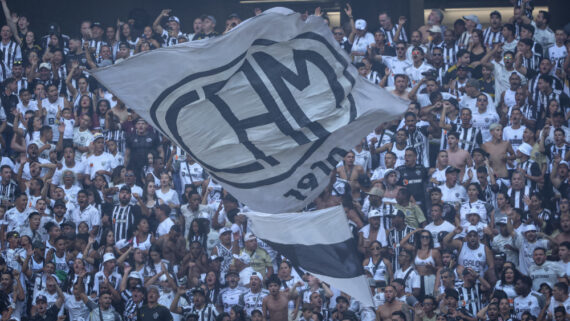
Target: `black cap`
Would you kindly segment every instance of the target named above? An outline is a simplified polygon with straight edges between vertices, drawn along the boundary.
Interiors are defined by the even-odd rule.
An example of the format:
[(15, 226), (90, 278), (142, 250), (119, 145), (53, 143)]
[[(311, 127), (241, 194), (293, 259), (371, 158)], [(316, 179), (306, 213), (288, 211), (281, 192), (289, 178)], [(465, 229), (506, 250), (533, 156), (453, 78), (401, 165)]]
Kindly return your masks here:
[(239, 273), (238, 272), (234, 270), (231, 270), (226, 273), (226, 277), (231, 275), (235, 275), (239, 277)]
[(101, 23), (99, 22), (93, 22), (92, 24), (92, 28), (94, 27), (98, 27), (102, 29), (104, 29)]
[(192, 289), (192, 293), (193, 295), (197, 294), (201, 294), (201, 295), (205, 296), (205, 292), (204, 291), (201, 287), (197, 287), (197, 288)]
[(457, 108), (459, 105), (458, 101), (456, 101), (458, 100), (452, 97), (449, 98), (445, 100), (447, 101), (451, 104)]
[(36, 303), (40, 301), (48, 302), (47, 301), (47, 300), (46, 296), (40, 294), (40, 296), (39, 294), (36, 298)]
[(144, 293), (145, 291), (144, 287), (142, 285), (138, 284), (133, 288), (133, 292), (134, 290), (138, 290)]
[(55, 208), (56, 207), (60, 206), (66, 208), (66, 204), (63, 200), (59, 199), (60, 200), (56, 200), (53, 207)]
[(463, 70), (468, 71), (469, 68), (466, 66), (461, 65), (457, 67), (457, 70)]

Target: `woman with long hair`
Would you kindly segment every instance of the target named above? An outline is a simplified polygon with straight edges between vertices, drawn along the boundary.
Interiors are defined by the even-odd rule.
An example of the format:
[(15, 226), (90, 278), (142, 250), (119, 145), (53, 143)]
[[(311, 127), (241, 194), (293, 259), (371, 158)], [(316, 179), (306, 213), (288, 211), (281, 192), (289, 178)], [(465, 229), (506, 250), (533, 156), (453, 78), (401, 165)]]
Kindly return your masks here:
[(469, 42), (468, 50), (470, 55), (470, 62), (471, 62), (470, 66), (474, 69), (473, 71), (472, 78), (477, 79), (482, 78), (482, 72), (481, 59), (485, 56), (487, 52), (485, 47), (483, 43), (484, 39), (482, 31), (478, 29), (474, 29), (471, 34), (471, 38)]
[(516, 269), (512, 267), (507, 267), (503, 269), (503, 270), (499, 281), (495, 284), (495, 289), (505, 292), (510, 300), (514, 300), (517, 295), (515, 291), (515, 285), (516, 281), (520, 278), (520, 272)]
[(221, 289), (221, 285), (219, 281), (219, 277), (217, 273), (215, 271), (211, 270), (206, 273), (205, 280), (204, 284), (202, 286), (205, 291), (207, 298), (209, 302), (217, 302), (219, 293)]
[(89, 115), (92, 119), (91, 128), (99, 127), (98, 120), (94, 112), (93, 101), (89, 95), (82, 95), (78, 97), (78, 104), (74, 105), (75, 111), (75, 120), (78, 124), (81, 116), (85, 114)]
[(149, 221), (147, 217), (140, 217), (138, 221), (135, 223), (136, 227), (132, 241), (133, 248), (142, 250), (144, 253), (148, 253), (151, 246), (154, 241), (154, 237), (150, 231), (150, 226)]
[(190, 227), (188, 234), (188, 243), (195, 242), (199, 243), (205, 250), (207, 247), (207, 240), (209, 229), (209, 221), (206, 219), (197, 218), (191, 222)]
[(230, 321), (246, 321), (245, 313), (243, 309), (239, 306), (237, 305), (233, 305), (235, 306), (232, 306), (229, 313), (230, 317)]
[(156, 195), (158, 196), (160, 204), (164, 204), (168, 205), (171, 209), (170, 216), (176, 216), (176, 211), (180, 206), (178, 194), (171, 186), (171, 178), (168, 172), (162, 172), (160, 175), (160, 189), (156, 191)]
[(370, 254), (368, 258), (364, 259), (363, 266), (365, 271), (375, 282), (379, 287), (379, 283), (384, 282), (384, 285), (390, 284), (393, 279), (392, 265), (390, 261), (382, 255), (382, 244), (375, 240), (370, 245), (369, 250)]
[(138, 37), (134, 36), (131, 27), (128, 23), (124, 23), (117, 28), (116, 36), (116, 40), (120, 43), (124, 43), (128, 44), (130, 52), (130, 55), (133, 55), (134, 51), (134, 50), (139, 39)]
[(111, 109), (110, 102), (106, 99), (101, 99), (97, 101), (97, 102), (95, 110), (95, 114), (93, 118), (95, 120), (93, 121), (97, 123), (97, 126), (93, 126), (95, 130), (100, 130), (101, 132), (105, 132), (105, 126), (106, 116), (110, 109)]
[(113, 169), (111, 176), (111, 182), (112, 186), (110, 187), (113, 187), (117, 186), (121, 184), (125, 184), (125, 181), (126, 167), (122, 165), (119, 165)]
[(25, 137), (26, 143), (26, 148), (28, 147), (31, 142), (39, 140), (40, 136), (40, 130), (43, 126), (42, 120), (40, 116), (35, 115), (31, 117), (28, 121), (26, 128), (26, 133)]
[[(427, 230), (419, 228), (404, 237), (400, 243), (400, 246), (411, 251), (415, 251), (415, 255), (414, 264), (416, 269), (422, 280), (421, 296), (433, 293), (435, 285), (435, 279), (437, 270), (442, 267), (442, 261), (439, 249), (434, 248), (434, 242), (432, 234)], [(414, 245), (409, 244), (407, 240), (414, 235)]]
[(149, 250), (148, 261), (145, 270), (144, 278), (145, 282), (152, 277), (159, 273), (162, 269), (162, 265), (163, 263), (167, 266), (167, 270), (170, 271), (169, 266), (169, 261), (162, 259), (162, 252), (159, 246), (155, 245), (152, 245)]
[(92, 279), (86, 268), (86, 262), (81, 258), (75, 258), (73, 264), (71, 274), (68, 278), (67, 291), (70, 294), (72, 294), (73, 286), (79, 282), (79, 278), (82, 278), (83, 287), (85, 290), (85, 292), (88, 296), (91, 292), (93, 279)]

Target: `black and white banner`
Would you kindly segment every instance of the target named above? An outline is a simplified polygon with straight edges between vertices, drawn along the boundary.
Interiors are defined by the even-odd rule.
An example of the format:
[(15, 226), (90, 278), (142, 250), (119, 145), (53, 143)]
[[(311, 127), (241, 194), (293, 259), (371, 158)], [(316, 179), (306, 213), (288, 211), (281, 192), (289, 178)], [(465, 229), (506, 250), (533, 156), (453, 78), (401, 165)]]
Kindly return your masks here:
[(318, 211), (301, 213), (270, 214), (251, 212), (243, 213), (249, 218), (251, 223), (250, 228), (256, 236), (266, 242), (275, 250), (282, 254), (295, 265), (348, 294), (367, 306), (373, 306), (371, 291), (367, 279), (364, 275), (362, 264), (357, 254), (357, 243), (350, 231), (347, 218), (343, 207), (338, 206)]
[(233, 195), (252, 209), (268, 213), (277, 213), (299, 210), (314, 199), (328, 183), (330, 174), (345, 153), (381, 123), (395, 119), (407, 109), (406, 104), (386, 91), (360, 77), (346, 54), (335, 41), (330, 30), (320, 17), (310, 17), (304, 22), (298, 14), (283, 8), (274, 8), (244, 22), (223, 36), (142, 53), (118, 64), (94, 71), (93, 75), (109, 90), (187, 152), (227, 189)]

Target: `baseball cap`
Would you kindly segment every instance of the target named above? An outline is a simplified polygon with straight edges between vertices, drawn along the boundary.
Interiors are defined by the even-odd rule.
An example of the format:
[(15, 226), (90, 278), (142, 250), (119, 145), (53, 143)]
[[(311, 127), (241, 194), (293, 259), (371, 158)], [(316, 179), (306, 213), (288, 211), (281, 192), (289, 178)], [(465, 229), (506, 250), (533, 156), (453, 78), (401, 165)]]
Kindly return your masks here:
[(60, 206), (66, 208), (66, 204), (63, 200), (59, 199), (60, 200), (56, 200), (53, 207), (55, 208), (56, 207)]
[(231, 232), (231, 228), (229, 227), (224, 227), (219, 230), (219, 235), (221, 235), (228, 232), (232, 233)]
[(203, 17), (202, 15), (202, 20), (207, 19), (211, 20), (215, 25), (216, 23), (216, 19), (211, 15), (204, 15)]
[(440, 26), (434, 25), (428, 29), (429, 32), (436, 33), (441, 33), (442, 31)]
[(535, 232), (537, 231), (537, 227), (533, 224), (528, 224), (530, 225), (526, 225), (524, 232), (534, 231)]
[(368, 216), (369, 219), (375, 217), (381, 217), (382, 215), (382, 213), (378, 210), (374, 209), (374, 210), (369, 211)]
[(366, 21), (362, 19), (359, 19), (355, 21), (355, 26), (357, 30), (365, 30), (367, 26), (367, 25)]
[(216, 260), (223, 261), (224, 259), (223, 257), (215, 255), (211, 255), (213, 256), (210, 256), (210, 261), (214, 261)]
[(41, 294), (37, 296), (36, 297), (36, 302), (42, 301), (47, 302), (47, 300), (46, 296), (45, 296)]
[(472, 232), (478, 233), (478, 231), (476, 227), (471, 225), (471, 226), (468, 227), (466, 233), (467, 231), (467, 235), (468, 234)]
[(233, 270), (230, 270), (226, 273), (226, 277), (232, 275), (238, 276), (239, 278), (239, 273), (237, 271)]
[(383, 197), (384, 193), (384, 192), (381, 188), (377, 187), (373, 187), (370, 191), (366, 192), (366, 194), (376, 196)]
[(458, 107), (458, 103), (457, 99), (456, 99), (452, 97), (449, 98), (444, 101), (448, 101), (451, 104), (456, 107)]
[(178, 17), (174, 16), (170, 16), (168, 20), (169, 22), (173, 21), (179, 24), (180, 24), (180, 21)]
[(463, 16), (464, 21), (465, 20), (469, 20), (475, 22), (477, 24), (481, 23), (480, 22), (479, 18), (475, 15), (474, 14), (470, 14), (470, 15)]
[(530, 156), (532, 152), (532, 147), (530, 144), (526, 143), (521, 143), (523, 144), (519, 145), (518, 150), (519, 151), (523, 154), (527, 156)]
[(396, 179), (399, 180), (400, 178), (400, 172), (395, 170), (396, 169), (389, 169), (384, 172), (384, 179), (386, 179), (386, 177), (392, 173), (396, 173)]
[(96, 141), (98, 139), (104, 139), (104, 138), (103, 134), (99, 133), (95, 133), (97, 134), (94, 134), (93, 139), (93, 141)]
[(49, 70), (51, 70), (51, 64), (46, 62), (44, 62), (40, 64), (39, 69), (46, 68)]
[(255, 277), (256, 277), (261, 280), (263, 280), (263, 278), (260, 273), (259, 273), (255, 271), (253, 271), (252, 273), (251, 271), (250, 278)]
[(246, 233), (244, 237), (244, 241), (256, 240), (257, 239), (255, 235), (253, 233), (249, 232), (247, 233)]
[(130, 272), (128, 276), (128, 278), (132, 278), (142, 280), (142, 279), (139, 273), (137, 272), (133, 272), (135, 271), (131, 272)]
[(94, 27), (98, 27), (102, 29), (104, 29), (101, 23), (99, 22), (93, 22), (92, 24), (92, 28)]
[(506, 225), (508, 222), (508, 221), (507, 217), (502, 217), (495, 223), (498, 224), (502, 224)]
[(200, 294), (204, 296), (205, 296), (205, 294), (204, 290), (200, 287), (195, 287), (197, 288), (192, 289), (191, 293), (194, 295), (196, 294)]
[(114, 260), (116, 259), (114, 254), (112, 253), (105, 253), (103, 257), (103, 263), (105, 263), (109, 261)]
[(560, 160), (559, 166), (561, 165), (565, 165), (565, 166), (570, 168), (570, 166), (568, 162), (564, 160), (562, 160), (561, 162)]

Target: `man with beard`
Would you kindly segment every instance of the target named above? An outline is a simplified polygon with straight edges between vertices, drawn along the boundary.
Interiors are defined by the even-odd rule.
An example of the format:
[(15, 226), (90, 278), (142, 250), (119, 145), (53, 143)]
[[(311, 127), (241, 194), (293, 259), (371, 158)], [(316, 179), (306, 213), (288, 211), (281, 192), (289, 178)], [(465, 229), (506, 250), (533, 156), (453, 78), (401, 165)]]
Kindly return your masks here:
[(558, 281), (564, 281), (565, 270), (564, 267), (557, 262), (551, 261), (546, 260), (546, 248), (536, 247), (533, 252), (533, 262), (528, 269), (529, 271), (529, 275), (533, 281), (532, 289), (535, 291), (539, 291), (542, 284), (547, 283), (551, 288)]
[(204, 321), (215, 320), (219, 313), (213, 305), (207, 302), (207, 298), (203, 289), (198, 287), (192, 290), (193, 300), (193, 304), (188, 306), (180, 307), (178, 303), (181, 296), (185, 295), (187, 290), (180, 286), (172, 302), (170, 308), (170, 312), (178, 314), (183, 314), (188, 320), (192, 316), (196, 317), (198, 321)]
[(376, 311), (377, 320), (383, 321), (387, 321), (392, 320), (392, 313), (398, 311), (402, 311), (406, 316), (406, 320), (410, 320), (411, 316), (410, 312), (411, 308), (405, 303), (399, 300), (396, 300), (396, 289), (391, 285), (385, 286), (384, 295), (385, 301)]
[(514, 298), (514, 302), (513, 306), (517, 319), (521, 319), (524, 312), (529, 312), (533, 317), (538, 317), (540, 312), (545, 305), (545, 301), (544, 297), (540, 294), (531, 290), (532, 286), (532, 282), (531, 278), (523, 273), (518, 279), (515, 284), (515, 290), (518, 296)]
[(239, 273), (233, 270), (229, 270), (225, 276), (226, 278), (227, 287), (221, 290), (218, 296), (218, 301), (216, 304), (218, 311), (222, 311), (228, 313), (232, 307), (239, 304), (239, 299), (242, 294), (246, 292), (246, 288), (242, 287), (238, 285), (239, 277)]
[(269, 294), (268, 290), (262, 288), (262, 283), (263, 275), (257, 272), (252, 272), (251, 275), (249, 285), (250, 283), (250, 288), (244, 293), (240, 296), (239, 301), (239, 306), (243, 307), (247, 315), (247, 316), (251, 317), (253, 310), (262, 310), (263, 300)]
[(172, 315), (169, 310), (169, 309), (159, 304), (158, 300), (160, 296), (159, 291), (157, 287), (149, 287), (147, 295), (147, 304), (142, 306), (138, 311), (137, 318), (138, 321), (153, 321), (157, 320), (168, 321), (172, 321), (173, 319)]
[(123, 239), (130, 239), (136, 225), (135, 224), (142, 216), (140, 207), (137, 205), (130, 205), (131, 195), (131, 191), (130, 186), (124, 185), (120, 188), (119, 197), (119, 204), (114, 207), (111, 214), (111, 220), (113, 228), (115, 240), (115, 243)]
[(299, 281), (289, 292), (283, 292), (279, 291), (281, 284), (281, 280), (275, 275), (271, 275), (267, 281), (267, 287), (270, 293), (263, 299), (262, 306), (263, 315), (266, 320), (271, 316), (271, 320), (288, 320), (288, 304), (289, 300), (295, 299), (297, 295), (297, 287), (303, 285), (303, 281)]
[(459, 239), (454, 239), (455, 236), (463, 232), (463, 228), (461, 226), (445, 236), (443, 243), (455, 249), (459, 252), (458, 259), (458, 263), (466, 268), (470, 268), (481, 275), (487, 268), (494, 271), (494, 262), (492, 252), (485, 244), (480, 243), (479, 239), (478, 230), (473, 226), (469, 226), (467, 229), (467, 234), (464, 242)]

